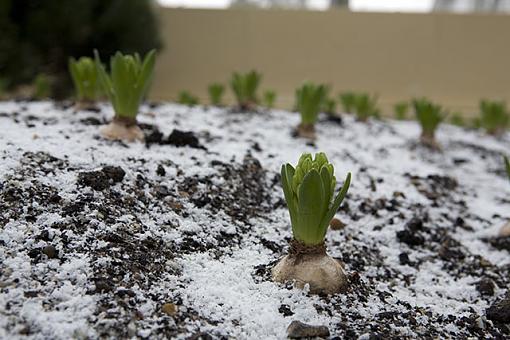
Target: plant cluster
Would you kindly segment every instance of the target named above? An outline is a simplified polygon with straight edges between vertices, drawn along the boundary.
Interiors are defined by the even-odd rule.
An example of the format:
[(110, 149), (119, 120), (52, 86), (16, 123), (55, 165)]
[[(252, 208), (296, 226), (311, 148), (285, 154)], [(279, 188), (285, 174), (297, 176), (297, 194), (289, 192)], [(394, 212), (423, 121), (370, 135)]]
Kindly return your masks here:
[(33, 95), (34, 98), (39, 99), (46, 99), (50, 97), (52, 93), (52, 87), (51, 80), (49, 76), (43, 73), (39, 73), (35, 78), (32, 83)]
[(422, 130), (421, 135), (421, 140), (424, 144), (434, 148), (438, 148), (439, 146), (435, 139), (435, 133), (437, 129), (440, 124), (445, 118), (446, 114), (441, 106), (433, 103), (424, 97), (419, 99), (412, 99), (412, 105), (414, 109), (416, 117), (420, 125)]
[(260, 73), (254, 70), (251, 71), (245, 74), (234, 72), (231, 78), (230, 84), (231, 88), (234, 93), (237, 102), (240, 109), (244, 111), (253, 109), (259, 103), (257, 92), (262, 77)]
[(363, 122), (367, 121), (369, 117), (373, 117), (378, 118), (380, 115), (380, 111), (377, 107), (377, 96), (371, 96), (366, 93), (356, 94), (353, 105), (354, 105), (353, 109), (357, 120)]
[(112, 104), (115, 112), (115, 117), (131, 119), (136, 119), (139, 107), (148, 90), (150, 83), (152, 79), (155, 62), (155, 50), (151, 50), (145, 57), (143, 61), (137, 53), (133, 55), (125, 55), (118, 51), (110, 60), (110, 75), (106, 72), (105, 68), (101, 62), (99, 55), (96, 50), (95, 57), (96, 67), (98, 71), (98, 75), (102, 88)]
[(208, 91), (210, 102), (212, 105), (217, 106), (221, 106), (222, 104), (222, 98), (225, 91), (225, 87), (223, 84), (219, 83), (213, 83), (208, 86)]
[(262, 97), (262, 105), (269, 109), (273, 108), (276, 100), (276, 92), (272, 90), (265, 90)]
[(450, 123), (454, 125), (462, 127), (466, 126), (466, 123), (464, 118), (460, 112), (453, 112), (450, 116)]
[(199, 104), (199, 100), (198, 97), (194, 96), (194, 95), (187, 91), (182, 91), (179, 93), (178, 102), (180, 104), (190, 106), (195, 106)]
[(140, 104), (147, 92), (152, 79), (155, 62), (155, 49), (146, 54), (143, 61), (138, 54), (130, 55), (124, 55), (118, 51), (110, 60), (110, 74), (107, 73), (104, 66), (101, 62), (99, 55), (95, 50), (95, 61), (99, 80), (103, 90), (109, 99), (113, 107), (115, 113), (113, 122), (101, 129), (103, 136), (109, 139), (117, 139), (130, 141), (139, 140), (143, 140), (143, 133), (136, 124), (136, 118)]
[(405, 101), (402, 101), (395, 104), (394, 107), (395, 118), (398, 120), (403, 120), (407, 119), (407, 115), (409, 110), (409, 102)]
[(354, 103), (356, 99), (356, 94), (352, 92), (344, 92), (339, 95), (339, 99), (342, 106), (344, 112), (347, 113), (352, 113), (354, 108)]
[(508, 126), (510, 122), (510, 116), (507, 110), (505, 102), (497, 101), (481, 100), (479, 105), (480, 111), (480, 123), (481, 127), (485, 129), (489, 134), (496, 135), (500, 134), (505, 131)]
[(293, 282), (298, 287), (302, 288), (308, 284), (311, 293), (333, 294), (343, 291), (347, 284), (347, 277), (341, 264), (336, 260), (327, 255), (324, 243), (327, 230), (330, 223), (346, 195), (350, 184), (351, 174), (348, 174), (339, 193), (335, 196), (336, 179), (334, 175), (334, 170), (324, 153), (317, 153), (313, 159), (311, 154), (305, 153), (300, 158), (296, 168), (289, 164), (284, 164), (281, 169), (281, 181), (291, 220), (293, 239), (290, 243), (289, 254), (281, 259), (272, 270), (273, 281), (282, 282)]
[(88, 57), (82, 57), (77, 60), (71, 57), (68, 64), (70, 73), (76, 93), (76, 97), (79, 102), (93, 102), (97, 101), (100, 95), (100, 88), (97, 73), (97, 68), (93, 59)]
[(377, 107), (377, 96), (371, 96), (366, 93), (362, 93), (346, 92), (340, 94), (339, 97), (341, 103), (344, 111), (348, 113), (354, 113), (358, 121), (362, 121), (363, 122), (367, 121), (369, 117), (380, 117), (380, 111)]
[(306, 82), (300, 87), (296, 91), (296, 107), (298, 111), (301, 115), (301, 124), (306, 125), (313, 125), (317, 122), (318, 115), (322, 108), (325, 99), (327, 94), (327, 87), (322, 84), (317, 85), (310, 82)]
[(337, 102), (332, 98), (327, 97), (323, 102), (323, 106), (322, 111), (327, 114), (329, 115), (333, 115), (336, 114), (336, 110)]

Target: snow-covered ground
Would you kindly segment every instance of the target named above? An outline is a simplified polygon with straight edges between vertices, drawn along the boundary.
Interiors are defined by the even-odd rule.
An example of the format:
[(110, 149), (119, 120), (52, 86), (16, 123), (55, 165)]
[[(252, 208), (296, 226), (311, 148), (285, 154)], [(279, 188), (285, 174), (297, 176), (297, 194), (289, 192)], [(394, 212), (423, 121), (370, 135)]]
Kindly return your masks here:
[[(291, 130), (299, 123), (299, 115), (285, 111), (234, 113), (222, 108), (192, 108), (169, 104), (143, 108), (139, 119), (148, 134), (155, 125), (166, 137), (175, 129), (194, 132), (202, 148), (179, 147), (163, 140), (148, 145), (110, 142), (99, 137), (97, 124), (111, 117), (113, 111), (105, 104), (100, 112), (78, 112), (47, 102), (22, 103), (0, 102), (0, 338), (26, 337), (56, 339), (109, 337), (188, 338), (284, 339), (291, 320), (327, 326), (332, 336), (369, 338), (374, 335), (396, 337), (505, 337), (510, 330), (485, 318), (486, 309), (508, 290), (510, 271), (509, 241), (501, 242), (497, 235), (502, 224), (510, 218), (510, 184), (503, 171), (502, 155), (510, 153), (510, 134), (499, 139), (448, 125), (441, 126), (437, 135), (443, 152), (435, 152), (416, 144), (419, 128), (415, 122), (375, 121), (363, 124), (344, 114), (342, 125), (324, 119), (317, 126), (318, 141), (311, 143), (291, 136)], [(296, 163), (301, 153), (324, 151), (335, 168), (337, 180), (341, 181), (349, 170), (354, 175), (349, 193), (337, 217), (347, 225), (342, 231), (329, 230), (327, 238), (328, 253), (344, 262), (352, 284), (346, 295), (318, 296), (270, 281), (270, 266), (284, 253), (292, 233), (279, 182), (279, 169), (284, 162)], [(125, 174), (120, 180), (109, 176), (103, 166), (121, 167)], [(101, 178), (106, 175), (106, 186), (94, 187)], [(485, 288), (494, 285), (494, 293)]]

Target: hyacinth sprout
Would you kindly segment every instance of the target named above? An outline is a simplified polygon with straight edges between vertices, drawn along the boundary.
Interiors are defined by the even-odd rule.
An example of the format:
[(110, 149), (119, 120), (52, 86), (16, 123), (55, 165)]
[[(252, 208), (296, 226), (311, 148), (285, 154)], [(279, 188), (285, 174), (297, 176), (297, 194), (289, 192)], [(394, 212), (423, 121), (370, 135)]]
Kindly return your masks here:
[(510, 115), (507, 110), (505, 102), (501, 101), (497, 101), (481, 100), (479, 105), (480, 109), (480, 125), (485, 129), (488, 134), (495, 135), (500, 135), (506, 130), (510, 123)]
[(89, 57), (82, 57), (77, 60), (71, 57), (68, 64), (69, 70), (74, 86), (76, 94), (76, 105), (78, 109), (82, 109), (93, 108), (101, 93), (98, 78), (98, 74), (96, 65), (93, 59)]
[(189, 91), (184, 90), (179, 93), (179, 94), (177, 102), (180, 104), (190, 106), (195, 106), (199, 104), (199, 100), (198, 97), (197, 97), (189, 92)]
[(327, 96), (328, 88), (324, 84), (317, 85), (310, 82), (306, 82), (296, 90), (296, 107), (301, 116), (301, 122), (297, 128), (297, 134), (298, 136), (310, 139), (315, 139), (315, 124), (318, 118), (319, 113), (323, 107), (324, 102)]
[(266, 107), (267, 109), (271, 109), (274, 107), (276, 99), (276, 92), (273, 90), (265, 90), (262, 97), (262, 102), (265, 108)]
[(418, 121), (420, 125), (422, 130), (420, 139), (423, 144), (433, 149), (441, 149), (435, 138), (435, 133), (438, 127), (442, 121), (446, 118), (446, 114), (440, 105), (437, 105), (425, 98), (419, 99), (413, 99), (412, 104)]
[(237, 72), (233, 73), (230, 84), (231, 88), (234, 93), (239, 109), (243, 111), (249, 111), (255, 109), (258, 103), (257, 90), (259, 86), (261, 81), (262, 75), (256, 71), (253, 70), (245, 74), (239, 73)]
[(107, 139), (128, 141), (143, 140), (144, 136), (142, 131), (137, 125), (136, 119), (140, 105), (147, 92), (152, 79), (155, 62), (155, 50), (151, 50), (142, 61), (138, 54), (130, 55), (124, 55), (118, 51), (110, 60), (110, 74), (108, 74), (100, 60), (99, 54), (95, 50), (95, 61), (99, 79), (101, 85), (103, 90), (108, 97), (113, 107), (115, 114), (112, 122), (101, 128), (102, 135)]
[(223, 84), (219, 83), (213, 83), (208, 86), (208, 90), (209, 98), (211, 105), (218, 106), (222, 106), (222, 98), (225, 90), (225, 86)]
[(296, 168), (288, 163), (282, 166), (281, 173), (282, 185), (289, 212), (292, 228), (293, 237), (288, 255), (281, 259), (273, 269), (273, 279), (278, 282), (295, 281), (296, 285), (301, 288), (308, 284), (312, 293), (335, 293), (343, 290), (347, 282), (345, 273), (340, 263), (327, 255), (324, 241), (329, 224), (340, 206), (347, 193), (352, 175), (348, 173), (339, 193), (335, 196), (336, 179), (333, 166), (328, 160), (324, 153), (317, 153), (313, 159), (311, 154), (305, 153), (300, 158)]

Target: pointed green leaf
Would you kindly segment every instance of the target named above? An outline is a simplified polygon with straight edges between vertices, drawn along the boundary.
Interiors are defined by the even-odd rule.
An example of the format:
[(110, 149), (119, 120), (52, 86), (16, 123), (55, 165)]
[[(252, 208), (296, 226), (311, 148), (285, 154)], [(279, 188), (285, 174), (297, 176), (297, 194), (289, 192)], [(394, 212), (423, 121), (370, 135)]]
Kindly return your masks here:
[(340, 191), (326, 214), (321, 222), (320, 221), (321, 228), (324, 228), (324, 230), (327, 230), (327, 227), (337, 211), (346, 195), (348, 191), (350, 185), (351, 179), (351, 173), (348, 173), (344, 183)]

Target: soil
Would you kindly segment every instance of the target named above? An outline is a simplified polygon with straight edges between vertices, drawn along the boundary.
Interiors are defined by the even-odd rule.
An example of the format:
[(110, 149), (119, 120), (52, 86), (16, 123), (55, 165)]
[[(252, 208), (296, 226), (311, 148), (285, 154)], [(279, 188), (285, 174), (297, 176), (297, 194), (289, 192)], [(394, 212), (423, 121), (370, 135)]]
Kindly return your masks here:
[[(283, 111), (240, 113), (218, 108), (187, 107), (162, 103), (144, 107), (138, 121), (145, 136), (144, 144), (104, 140), (97, 129), (114, 115), (110, 107), (100, 104), (98, 112), (83, 111), (51, 102), (2, 102), (0, 112), (0, 338), (68, 339), (73, 338), (286, 339), (290, 323), (293, 336), (316, 333), (332, 339), (377, 338), (508, 338), (510, 334), (510, 238), (497, 235), (500, 227), (510, 219), (510, 185), (504, 173), (500, 154), (510, 151), (510, 134), (493, 137), (447, 125), (441, 127), (435, 137), (442, 146), (440, 152), (418, 145), (419, 127), (413, 122), (373, 121), (362, 123), (345, 114), (341, 125), (322, 119), (316, 126), (317, 140), (312, 144), (288, 134), (300, 121), (297, 114)], [(292, 229), (279, 181), (280, 165), (285, 162), (296, 163), (302, 152), (324, 151), (335, 166), (337, 179), (350, 171), (354, 174), (349, 194), (336, 215), (343, 227), (327, 232), (327, 253), (344, 264), (349, 286), (345, 294), (319, 295), (271, 281), (271, 269), (286, 252)]]

